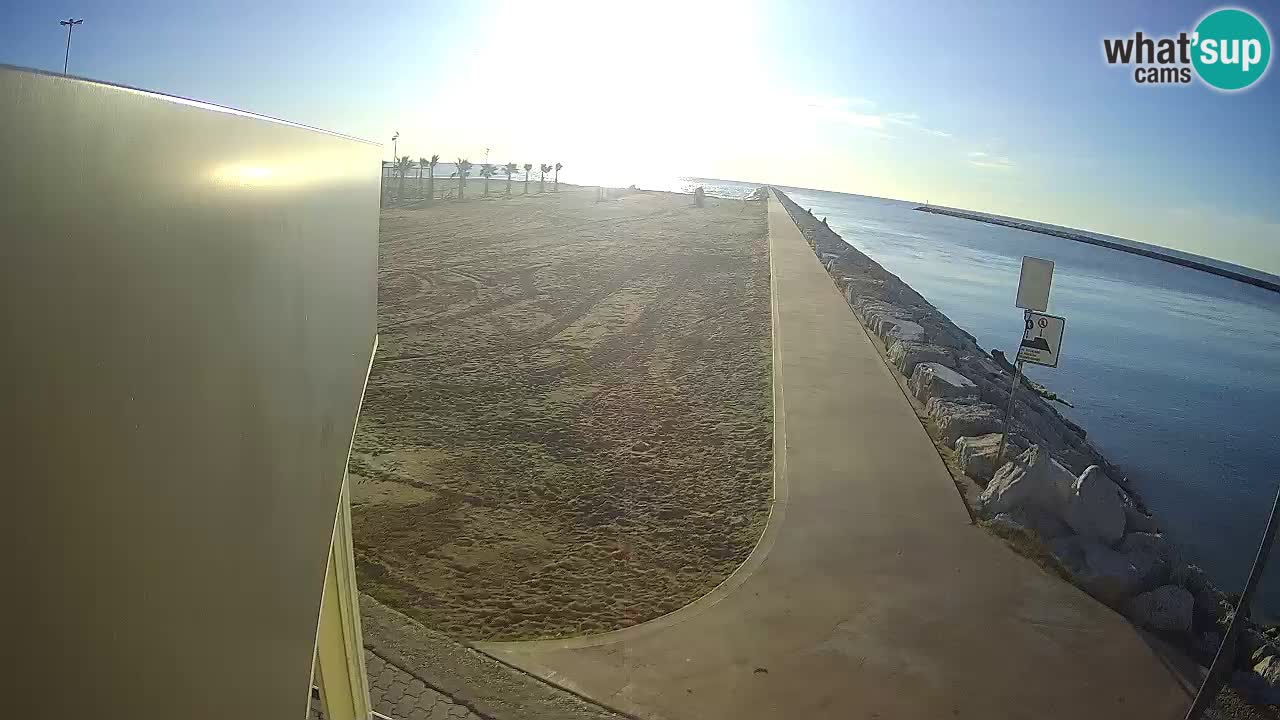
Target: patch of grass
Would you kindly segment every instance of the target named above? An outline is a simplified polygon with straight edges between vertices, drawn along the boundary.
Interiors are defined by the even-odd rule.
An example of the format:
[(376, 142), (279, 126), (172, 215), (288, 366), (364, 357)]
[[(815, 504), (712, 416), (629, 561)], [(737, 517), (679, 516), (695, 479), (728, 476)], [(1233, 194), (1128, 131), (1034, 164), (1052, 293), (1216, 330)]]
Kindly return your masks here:
[(1071, 574), (1046, 547), (1037, 534), (1025, 528), (1016, 528), (1008, 525), (987, 520), (976, 523), (981, 527), (996, 536), (1004, 540), (1009, 547), (1019, 554), (1029, 559), (1048, 573), (1070, 583), (1074, 584)]

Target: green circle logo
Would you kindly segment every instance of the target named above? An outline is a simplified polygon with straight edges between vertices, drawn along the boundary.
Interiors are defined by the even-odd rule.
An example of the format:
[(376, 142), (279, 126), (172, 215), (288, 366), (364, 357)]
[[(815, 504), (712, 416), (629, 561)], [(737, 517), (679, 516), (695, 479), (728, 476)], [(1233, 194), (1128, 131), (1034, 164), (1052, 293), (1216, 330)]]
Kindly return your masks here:
[(1262, 77), (1268, 66), (1270, 55), (1270, 39), (1267, 29), (1254, 15), (1240, 9), (1228, 8), (1209, 13), (1196, 27), (1192, 61), (1200, 77), (1208, 84), (1221, 90), (1231, 91), (1246, 88)]

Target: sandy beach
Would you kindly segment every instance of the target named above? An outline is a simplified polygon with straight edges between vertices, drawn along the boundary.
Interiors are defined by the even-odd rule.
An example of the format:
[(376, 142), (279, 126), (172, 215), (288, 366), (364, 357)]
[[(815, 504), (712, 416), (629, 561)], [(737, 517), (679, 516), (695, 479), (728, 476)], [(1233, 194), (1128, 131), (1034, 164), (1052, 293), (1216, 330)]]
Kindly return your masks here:
[(769, 263), (764, 204), (708, 198), (705, 208), (694, 208), (690, 196), (620, 191), (598, 203), (595, 189), (561, 186), (560, 193), (500, 198), (504, 183), (493, 183), (491, 198), (481, 199), (471, 182), (467, 201), (383, 211), (380, 240), (379, 347), (351, 459), (356, 557), (361, 589), (431, 626), (468, 639), (528, 639), (592, 633), (630, 626), (681, 607), (714, 587), (746, 558), (763, 528), (771, 497), (771, 444)]

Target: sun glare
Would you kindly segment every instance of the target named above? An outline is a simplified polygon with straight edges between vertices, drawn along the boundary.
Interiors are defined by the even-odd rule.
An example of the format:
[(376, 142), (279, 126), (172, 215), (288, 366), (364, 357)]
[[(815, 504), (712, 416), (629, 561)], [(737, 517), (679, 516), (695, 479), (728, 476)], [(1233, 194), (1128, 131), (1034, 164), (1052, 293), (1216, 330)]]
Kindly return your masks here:
[[(612, 167), (627, 165), (631, 178), (660, 173), (679, 157), (682, 167), (698, 167), (741, 138), (742, 110), (758, 88), (766, 67), (753, 51), (758, 29), (754, 5), (743, 3), (626, 3), (571, 2), (546, 4), (518, 3), (496, 6), (485, 37), (503, 40), (471, 50), (461, 70), (447, 80), (439, 102), (410, 114), (404, 126), (427, 123), (418, 131), (447, 145), (453, 138), (489, 137), (494, 161), (535, 153), (553, 154), (576, 172), (597, 176)], [(440, 106), (468, 109), (462, 113), (440, 112)]]

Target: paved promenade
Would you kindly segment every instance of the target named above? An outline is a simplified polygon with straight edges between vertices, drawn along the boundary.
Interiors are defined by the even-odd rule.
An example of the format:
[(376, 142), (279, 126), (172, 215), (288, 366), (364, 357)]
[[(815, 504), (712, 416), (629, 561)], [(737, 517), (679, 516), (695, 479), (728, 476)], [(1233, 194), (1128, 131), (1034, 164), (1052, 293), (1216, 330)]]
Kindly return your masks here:
[(897, 384), (784, 209), (771, 196), (768, 212), (772, 269), (775, 424), (775, 505), (769, 526), (753, 557), (718, 590), (672, 615), (623, 631), (578, 639), (481, 646), (490, 655), (603, 703), (644, 718), (1019, 718), (1178, 719), (1190, 699), (1138, 632), (1113, 612), (1005, 548), (999, 541), (971, 525), (946, 469)]

